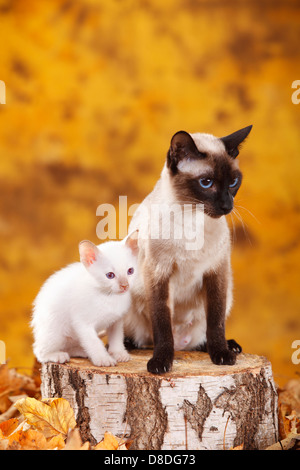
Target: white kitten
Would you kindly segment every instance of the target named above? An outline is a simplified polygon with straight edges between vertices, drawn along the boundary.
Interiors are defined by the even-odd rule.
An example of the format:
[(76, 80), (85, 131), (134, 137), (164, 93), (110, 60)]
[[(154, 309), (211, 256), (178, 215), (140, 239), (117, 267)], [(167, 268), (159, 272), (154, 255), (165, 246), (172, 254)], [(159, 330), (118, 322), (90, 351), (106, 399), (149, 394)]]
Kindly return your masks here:
[[(122, 317), (129, 309), (131, 302), (130, 287), (136, 275), (138, 250), (137, 241), (137, 231), (135, 231), (120, 242), (116, 241), (107, 242), (97, 246), (88, 241), (82, 241), (79, 245), (79, 249), (81, 262), (71, 264), (52, 275), (43, 285), (34, 302), (33, 316), (31, 324), (34, 332), (34, 352), (38, 360), (43, 363), (48, 361), (64, 363), (72, 356), (88, 357), (97, 366), (111, 366), (120, 361), (128, 361), (130, 357), (123, 344), (123, 324)], [(99, 330), (107, 330), (109, 347), (108, 352), (97, 334)]]

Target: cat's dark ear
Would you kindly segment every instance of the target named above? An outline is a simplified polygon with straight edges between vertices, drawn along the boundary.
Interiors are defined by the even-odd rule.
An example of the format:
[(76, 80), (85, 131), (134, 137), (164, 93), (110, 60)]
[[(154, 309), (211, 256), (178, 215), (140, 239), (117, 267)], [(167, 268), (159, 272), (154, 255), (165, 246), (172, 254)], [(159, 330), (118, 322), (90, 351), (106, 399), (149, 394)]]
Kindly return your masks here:
[(125, 246), (129, 247), (131, 250), (134, 256), (136, 256), (137, 255), (139, 250), (138, 245), (138, 236), (139, 230), (135, 230), (126, 237)]
[(220, 139), (224, 144), (227, 152), (232, 158), (236, 158), (238, 156), (239, 152), (239, 148), (240, 144), (244, 141), (249, 134), (252, 128), (252, 124), (231, 134), (227, 136), (220, 138)]
[(84, 240), (79, 243), (79, 248), (80, 260), (86, 268), (88, 268), (97, 260), (100, 255), (100, 251), (96, 245), (95, 245), (91, 242), (87, 240)]
[(197, 148), (195, 143), (193, 139), (190, 134), (184, 131), (179, 131), (173, 135), (171, 141), (169, 150), (167, 156), (167, 165), (173, 173), (177, 173), (177, 166), (180, 161), (185, 158), (191, 158), (193, 159), (200, 158), (202, 155)]

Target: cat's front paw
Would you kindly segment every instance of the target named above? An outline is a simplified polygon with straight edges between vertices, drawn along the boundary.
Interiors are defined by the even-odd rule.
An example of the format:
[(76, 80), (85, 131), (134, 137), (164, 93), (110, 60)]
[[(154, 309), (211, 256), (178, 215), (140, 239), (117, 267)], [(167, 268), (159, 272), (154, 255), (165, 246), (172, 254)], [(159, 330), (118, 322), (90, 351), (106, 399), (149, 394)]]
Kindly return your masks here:
[(51, 362), (62, 363), (62, 364), (69, 361), (70, 359), (70, 357), (68, 353), (63, 351), (59, 351), (50, 353), (46, 356), (45, 356), (41, 362)]
[(148, 361), (147, 366), (147, 371), (153, 374), (163, 374), (171, 370), (173, 361), (173, 358), (168, 358), (170, 359), (165, 358), (153, 357)]
[(231, 340), (227, 340), (227, 344), (229, 349), (237, 354), (240, 354), (242, 351), (242, 347), (233, 339), (229, 339)]
[(96, 366), (101, 367), (108, 367), (115, 366), (117, 362), (115, 358), (108, 354), (95, 358), (91, 358), (92, 363)]
[(128, 362), (131, 358), (130, 354), (124, 349), (125, 350), (115, 351), (111, 351), (109, 350), (110, 355), (118, 362)]
[(236, 362), (236, 354), (233, 350), (225, 349), (224, 350), (220, 350), (214, 351), (209, 353), (211, 358), (212, 362), (217, 365), (234, 365)]

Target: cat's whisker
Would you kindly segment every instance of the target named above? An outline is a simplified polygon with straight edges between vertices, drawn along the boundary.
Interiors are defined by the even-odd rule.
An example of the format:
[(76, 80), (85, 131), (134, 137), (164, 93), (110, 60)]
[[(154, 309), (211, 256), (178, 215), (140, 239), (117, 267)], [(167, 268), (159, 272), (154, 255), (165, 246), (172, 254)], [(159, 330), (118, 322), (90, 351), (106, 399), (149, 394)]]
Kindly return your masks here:
[(236, 207), (237, 206), (235, 206), (232, 211), (232, 212), (239, 220), (241, 224), (245, 235), (247, 239), (251, 246), (252, 246), (252, 242), (249, 236), (247, 228), (248, 226), (244, 220), (243, 219), (241, 215)]
[(243, 226), (244, 231), (245, 233), (245, 228), (246, 224), (243, 219), (241, 215), (236, 208), (233, 208), (232, 212), (239, 220), (240, 221), (242, 226)]
[(235, 224), (234, 219), (232, 213), (230, 213), (231, 221), (232, 229), (233, 239), (234, 243), (236, 241), (236, 237)]
[(257, 223), (261, 224), (261, 223), (253, 213), (248, 209), (243, 206), (239, 205), (236, 205), (234, 206), (240, 209), (242, 209), (246, 211), (254, 218)]

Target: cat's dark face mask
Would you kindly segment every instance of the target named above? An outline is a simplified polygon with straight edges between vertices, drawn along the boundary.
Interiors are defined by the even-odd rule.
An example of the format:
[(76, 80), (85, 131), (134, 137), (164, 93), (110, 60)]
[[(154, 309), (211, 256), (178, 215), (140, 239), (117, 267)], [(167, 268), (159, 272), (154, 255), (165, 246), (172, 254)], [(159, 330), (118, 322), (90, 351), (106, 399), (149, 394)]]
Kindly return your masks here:
[[(236, 158), (239, 153), (239, 146), (249, 133), (252, 127), (252, 125), (223, 138), (212, 140), (208, 140), (204, 134), (200, 152), (197, 146), (191, 135), (183, 131), (176, 133), (171, 140), (171, 145), (167, 155), (167, 164), (171, 177), (172, 183), (178, 202), (182, 204), (195, 204), (200, 203), (204, 205), (204, 211), (209, 217), (216, 218), (229, 214), (233, 208), (234, 198), (241, 185), (242, 179), (242, 174), (238, 167)], [(207, 149), (204, 141), (207, 139)]]

